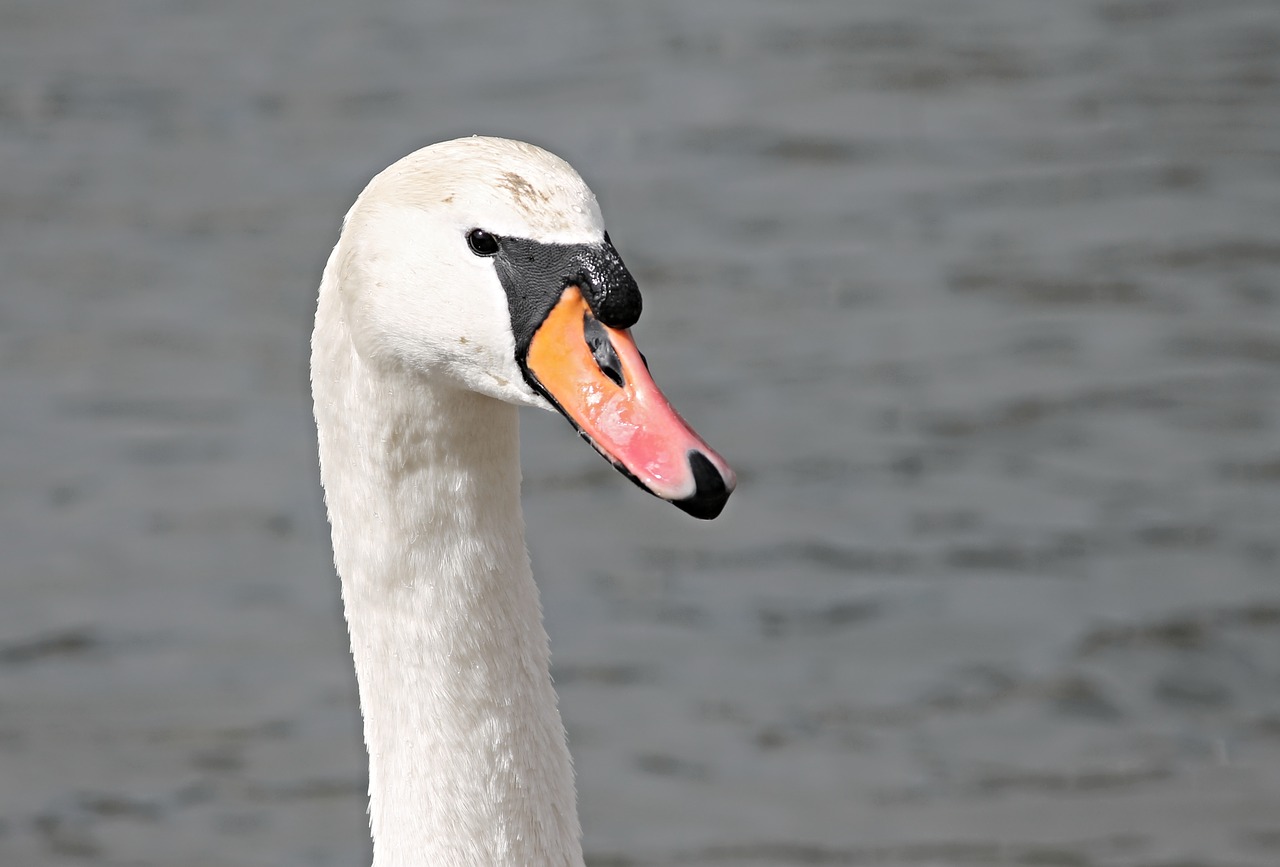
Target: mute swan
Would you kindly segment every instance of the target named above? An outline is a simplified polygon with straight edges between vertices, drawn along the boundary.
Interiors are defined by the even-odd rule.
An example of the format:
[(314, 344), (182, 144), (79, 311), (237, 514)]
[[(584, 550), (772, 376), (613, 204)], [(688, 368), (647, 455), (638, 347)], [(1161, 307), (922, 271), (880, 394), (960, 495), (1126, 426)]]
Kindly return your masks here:
[(718, 516), (735, 484), (734, 473), (677, 415), (656, 387), (628, 330), (642, 309), (639, 290), (608, 237), (594, 193), (565, 161), (530, 144), (474, 136), (433, 145), (402, 159), (375, 177), (352, 206), (323, 274), (312, 343), (311, 377), (323, 483), (363, 712), (375, 867), (583, 865), (572, 768), (550, 675), (548, 641), (526, 552), (520, 500), (517, 406), (559, 410), (606, 459), (638, 485), (701, 519)]

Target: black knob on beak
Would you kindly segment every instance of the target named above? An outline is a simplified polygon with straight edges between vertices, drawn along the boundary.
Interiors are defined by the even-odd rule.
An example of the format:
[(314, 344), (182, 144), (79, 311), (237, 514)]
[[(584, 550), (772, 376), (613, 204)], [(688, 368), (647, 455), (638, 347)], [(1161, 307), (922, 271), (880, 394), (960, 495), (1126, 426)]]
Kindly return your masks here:
[(635, 324), (641, 314), (642, 302), (638, 285), (610, 241), (606, 240), (599, 246), (582, 248), (578, 258), (579, 272), (567, 278), (568, 283), (578, 285), (593, 314), (604, 324), (617, 329), (626, 329)]

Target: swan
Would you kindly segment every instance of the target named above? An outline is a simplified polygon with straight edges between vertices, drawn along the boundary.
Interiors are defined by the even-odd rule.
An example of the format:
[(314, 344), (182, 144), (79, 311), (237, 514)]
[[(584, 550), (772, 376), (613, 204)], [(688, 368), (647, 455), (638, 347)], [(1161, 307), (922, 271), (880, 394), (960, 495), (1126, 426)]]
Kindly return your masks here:
[(583, 865), (572, 765), (549, 669), (549, 647), (525, 543), (521, 505), (517, 407), (530, 406), (561, 412), (594, 448), (637, 485), (700, 519), (717, 517), (735, 486), (734, 472), (685, 423), (658, 390), (628, 330), (641, 314), (641, 294), (605, 230), (596, 197), (567, 162), (533, 145), (499, 138), (471, 137), (430, 145), (389, 166), (370, 182), (347, 214), (320, 284), (311, 355), (311, 376), (322, 482), (357, 680), (369, 763), (369, 811), (374, 867)]

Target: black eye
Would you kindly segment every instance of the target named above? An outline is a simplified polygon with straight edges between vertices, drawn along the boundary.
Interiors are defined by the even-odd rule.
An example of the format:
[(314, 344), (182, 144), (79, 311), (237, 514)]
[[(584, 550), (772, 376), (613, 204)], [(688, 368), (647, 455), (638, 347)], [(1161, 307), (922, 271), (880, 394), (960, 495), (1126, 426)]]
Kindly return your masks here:
[(468, 246), (475, 255), (484, 257), (493, 256), (499, 252), (499, 245), (496, 237), (482, 229), (472, 229), (467, 236)]

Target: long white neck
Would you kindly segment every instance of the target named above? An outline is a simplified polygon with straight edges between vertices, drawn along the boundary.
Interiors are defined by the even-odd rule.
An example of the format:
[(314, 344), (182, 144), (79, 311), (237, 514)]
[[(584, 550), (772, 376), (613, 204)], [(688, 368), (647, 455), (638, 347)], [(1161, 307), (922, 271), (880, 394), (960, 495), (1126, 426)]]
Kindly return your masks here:
[(312, 347), (312, 377), (322, 474), (360, 694), (370, 766), (370, 813), (375, 867), (492, 867), (583, 864), (572, 769), (549, 672), (548, 641), (525, 547), (521, 509), (517, 408), (487, 397), (425, 382), (410, 373), (375, 369), (358, 356), (347, 332), (334, 275), (326, 270)]

